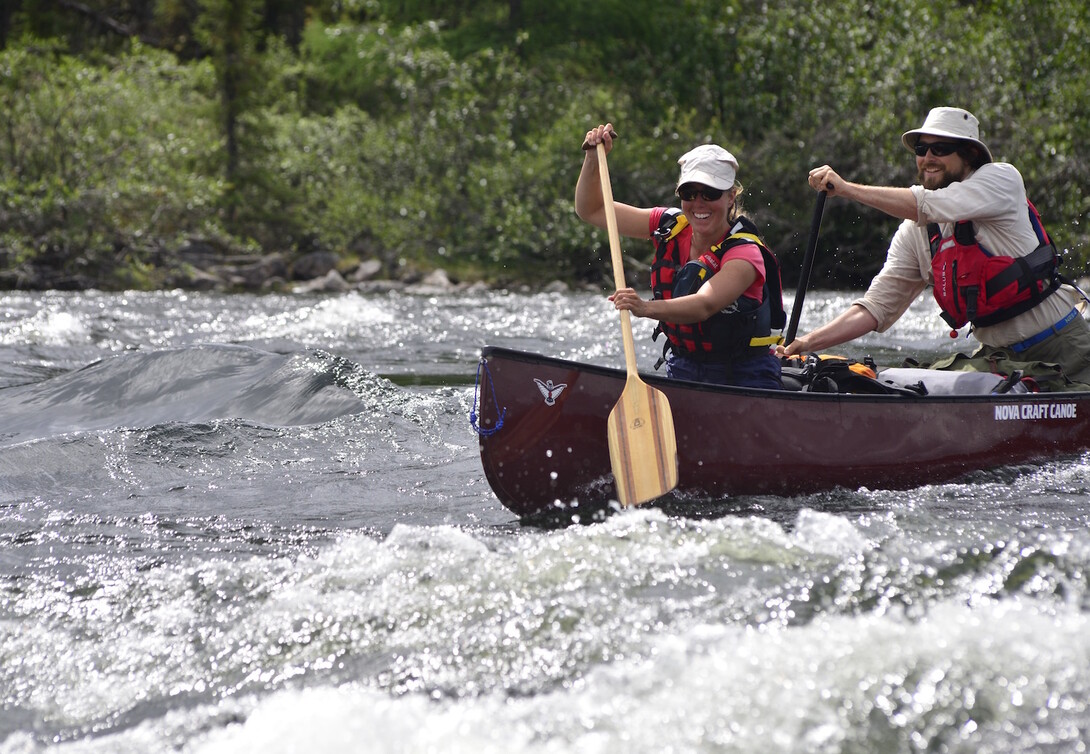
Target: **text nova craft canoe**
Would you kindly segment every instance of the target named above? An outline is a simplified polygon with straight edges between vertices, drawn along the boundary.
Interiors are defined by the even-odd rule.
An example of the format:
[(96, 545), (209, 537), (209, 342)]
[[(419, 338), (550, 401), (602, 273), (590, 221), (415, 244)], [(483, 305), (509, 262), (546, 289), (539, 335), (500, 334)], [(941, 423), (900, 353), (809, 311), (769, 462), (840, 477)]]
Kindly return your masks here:
[[(1077, 455), (1090, 448), (1090, 393), (1020, 393), (961, 395), (862, 394), (730, 388), (643, 375), (646, 382), (666, 394), (673, 414), (678, 458), (678, 484), (672, 499), (703, 501), (758, 494), (793, 495), (837, 488), (899, 489), (950, 481), (969, 472)], [(471, 418), (480, 435), (480, 453), (486, 479), (502, 504), (523, 519), (565, 510), (594, 508), (616, 498), (607, 439), (607, 419), (625, 386), (626, 372), (489, 345), (483, 349), (478, 370), (477, 407)]]

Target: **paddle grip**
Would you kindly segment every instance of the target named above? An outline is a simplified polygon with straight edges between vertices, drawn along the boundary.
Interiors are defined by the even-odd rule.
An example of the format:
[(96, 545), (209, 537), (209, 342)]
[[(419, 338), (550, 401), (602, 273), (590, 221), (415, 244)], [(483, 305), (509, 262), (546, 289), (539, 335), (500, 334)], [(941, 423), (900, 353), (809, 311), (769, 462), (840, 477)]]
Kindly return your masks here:
[[(581, 148), (585, 151), (588, 151), (594, 148), (588, 141), (584, 141)], [(611, 138), (617, 138), (618, 136), (615, 130), (610, 129), (609, 134)]]

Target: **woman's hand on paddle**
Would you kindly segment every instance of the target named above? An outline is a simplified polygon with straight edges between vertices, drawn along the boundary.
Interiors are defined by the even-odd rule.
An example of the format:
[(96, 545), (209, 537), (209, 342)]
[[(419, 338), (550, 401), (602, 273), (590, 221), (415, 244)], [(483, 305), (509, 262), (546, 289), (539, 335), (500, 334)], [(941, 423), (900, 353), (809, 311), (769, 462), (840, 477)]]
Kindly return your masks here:
[(582, 146), (583, 150), (595, 151), (597, 144), (602, 143), (607, 154), (611, 151), (613, 138), (617, 135), (610, 122), (596, 126), (588, 131)]
[(617, 291), (608, 299), (614, 303), (615, 309), (620, 310), (628, 310), (634, 315), (640, 317), (647, 316), (647, 312), (648, 302), (644, 300), (631, 288), (626, 288)]

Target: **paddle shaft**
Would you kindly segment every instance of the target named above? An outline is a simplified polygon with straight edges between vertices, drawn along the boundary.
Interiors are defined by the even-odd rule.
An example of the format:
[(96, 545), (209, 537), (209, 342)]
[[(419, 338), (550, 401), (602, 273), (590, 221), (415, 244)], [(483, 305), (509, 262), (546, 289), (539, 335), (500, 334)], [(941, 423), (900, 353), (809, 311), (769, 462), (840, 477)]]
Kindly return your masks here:
[[(615, 288), (619, 290), (627, 287), (625, 279), (620, 241), (605, 149), (603, 143), (598, 143), (596, 147), (610, 249)], [(637, 367), (630, 311), (622, 310), (620, 314), (624, 350), (627, 374), (632, 375), (637, 374)]]
[[(805, 252), (801, 273), (794, 301), (792, 305), (791, 317), (784, 341), (785, 346), (789, 344), (795, 339), (801, 314), (803, 303), (816, 253), (817, 240), (827, 194), (825, 190), (818, 193), (811, 224), (807, 248)], [(829, 188), (833, 188), (830, 183)]]

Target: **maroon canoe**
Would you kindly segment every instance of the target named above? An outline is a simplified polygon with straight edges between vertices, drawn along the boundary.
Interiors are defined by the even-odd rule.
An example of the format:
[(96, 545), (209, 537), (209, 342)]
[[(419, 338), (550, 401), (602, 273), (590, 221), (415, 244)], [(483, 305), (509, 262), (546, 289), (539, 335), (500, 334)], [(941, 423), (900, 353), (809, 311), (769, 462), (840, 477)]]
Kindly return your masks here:
[[(663, 391), (669, 400), (677, 437), (679, 482), (674, 498), (704, 500), (755, 494), (792, 495), (836, 488), (895, 489), (948, 481), (971, 471), (1034, 462), (1080, 453), (1090, 447), (1090, 393), (1038, 393), (941, 396), (875, 395), (729, 388), (641, 375), (648, 384)], [(480, 409), (471, 418), (480, 435), (480, 452), (486, 479), (503, 505), (522, 518), (575, 507), (585, 508), (615, 499), (607, 437), (607, 418), (625, 386), (625, 370), (593, 366), (499, 347), (483, 348), (477, 386)]]

